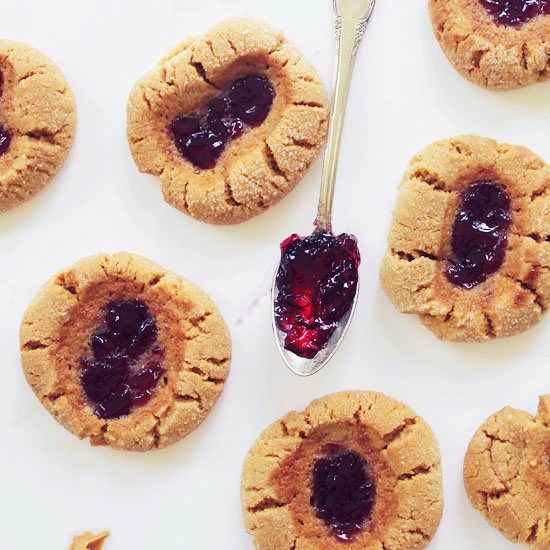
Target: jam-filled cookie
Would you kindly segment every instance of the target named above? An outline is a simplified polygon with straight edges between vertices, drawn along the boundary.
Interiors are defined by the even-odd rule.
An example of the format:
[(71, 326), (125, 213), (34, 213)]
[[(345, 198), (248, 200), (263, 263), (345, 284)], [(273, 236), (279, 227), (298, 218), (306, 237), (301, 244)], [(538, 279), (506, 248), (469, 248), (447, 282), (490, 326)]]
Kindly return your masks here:
[(0, 212), (7, 210), (29, 199), (45, 186), (58, 171), (64, 162), (72, 144), (76, 125), (76, 109), (74, 97), (60, 69), (42, 53), (22, 43), (4, 40), (0, 40)]
[(475, 433), (465, 456), (464, 475), (465, 486), (472, 505), (482, 513), (488, 521), (506, 537), (515, 542), (526, 543), (539, 550), (550, 550), (550, 394), (540, 397), (538, 412), (535, 418), (528, 412), (507, 407), (491, 416)]
[(442, 340), (461, 342), (476, 342), (513, 335), (525, 331), (537, 323), (548, 308), (550, 295), (550, 166), (525, 147), (502, 144), (490, 139), (473, 136), (461, 136), (434, 143), (413, 157), (401, 183), (387, 250), (381, 269), (382, 286), (399, 311), (419, 315), (422, 322)]
[(184, 279), (141, 257), (126, 253), (118, 253), (111, 256), (99, 255), (87, 258), (62, 271), (42, 287), (24, 315), (20, 335), (23, 370), (30, 385), (46, 409), (67, 429), (80, 438), (88, 438), (93, 445), (108, 445), (116, 449), (142, 451), (165, 447), (181, 439), (202, 422), (222, 392), (228, 373), (231, 354), (231, 343), (227, 327), (216, 306), (204, 291)]
[(245, 461), (242, 476), (242, 501), (245, 524), (258, 550), (323, 549), (378, 550), (382, 548), (408, 550), (425, 548), (435, 534), (442, 514), (443, 504), (439, 449), (432, 430), (412, 409), (381, 393), (357, 391), (336, 393), (312, 402), (305, 411), (289, 413), (266, 430), (251, 448)]
[(265, 23), (249, 19), (231, 19), (221, 23), (203, 36), (189, 38), (135, 85), (128, 103), (128, 138), (134, 159), (140, 171), (159, 176), (165, 200), (183, 212), (203, 221), (218, 224), (232, 224), (242, 222), (262, 212), (285, 196), (299, 181), (316, 157), (325, 141), (328, 115), (326, 91), (317, 71), (281, 33)]
[(463, 76), (480, 86), (500, 90), (517, 88), (550, 78), (550, 3), (546, 0), (430, 0), (432, 22), (437, 39), (450, 61)]

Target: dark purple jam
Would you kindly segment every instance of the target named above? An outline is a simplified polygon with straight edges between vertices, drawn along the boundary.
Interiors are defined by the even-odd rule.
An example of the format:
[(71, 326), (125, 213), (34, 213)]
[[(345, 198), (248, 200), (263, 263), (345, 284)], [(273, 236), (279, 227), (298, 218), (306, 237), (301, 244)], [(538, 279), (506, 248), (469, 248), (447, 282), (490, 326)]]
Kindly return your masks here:
[(215, 166), (227, 143), (237, 138), (249, 127), (257, 127), (265, 120), (269, 113), (275, 96), (274, 90), (270, 82), (265, 76), (251, 75), (234, 81), (227, 92), (209, 101), (204, 111), (196, 114), (186, 115), (175, 118), (169, 125), (169, 129), (180, 155), (200, 169), (209, 169)]
[(376, 489), (375, 482), (368, 466), (358, 453), (335, 446), (325, 457), (317, 459), (313, 466), (312, 473), (312, 488), (311, 505), (315, 510), (316, 514), (327, 526), (338, 540), (343, 542), (352, 540), (364, 527), (366, 522), (370, 519), (376, 498)]
[(446, 275), (449, 281), (456, 285), (466, 289), (470, 289), (485, 281), (489, 275), (494, 274), (501, 266), (506, 255), (508, 230), (511, 224), (511, 201), (504, 188), (495, 183), (485, 181), (472, 184), (463, 192), (461, 202), (453, 224), (451, 244), (453, 256), (451, 265), (446, 268)]
[[(0, 123), (0, 156), (4, 155), (8, 151), (11, 141), (12, 137), (10, 131), (4, 126)], [(3, 75), (0, 70), (0, 99), (3, 91)]]
[(479, 0), (481, 4), (493, 17), (497, 24), (508, 26), (519, 26), (539, 16), (546, 15), (550, 15), (550, 0)]
[(339, 322), (350, 309), (353, 303), (357, 289), (360, 257), (356, 239), (353, 235), (343, 234), (336, 236), (326, 233), (316, 233), (306, 237), (292, 235), (281, 244), (282, 257), (276, 279), (277, 295), (274, 303), (276, 323), (279, 329), (286, 334), (284, 345), (286, 349), (301, 357), (310, 359), (316, 356), (327, 344), (337, 327)]
[(11, 142), (11, 134), (7, 128), (3, 126), (0, 125), (0, 156), (4, 155), (8, 150)]
[(145, 304), (140, 299), (133, 300), (109, 302), (104, 311), (104, 318), (98, 331), (92, 335), (90, 343), (93, 358), (84, 357), (80, 358), (80, 373), (82, 386), (97, 416), (106, 419), (118, 418), (129, 414), (134, 407), (143, 405), (152, 397), (158, 382), (165, 371), (161, 361), (165, 350), (157, 344), (157, 332), (156, 321)]

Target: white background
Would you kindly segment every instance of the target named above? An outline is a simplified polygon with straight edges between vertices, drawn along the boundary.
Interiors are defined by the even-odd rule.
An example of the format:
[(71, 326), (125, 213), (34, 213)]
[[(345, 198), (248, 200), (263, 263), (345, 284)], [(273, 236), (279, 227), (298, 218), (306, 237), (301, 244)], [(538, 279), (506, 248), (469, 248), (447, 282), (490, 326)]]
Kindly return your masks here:
[[(46, 53), (62, 68), (76, 95), (79, 113), (77, 140), (65, 168), (52, 185), (29, 203), (0, 216), (0, 414), (2, 421), (0, 464), (0, 550), (64, 550), (74, 534), (84, 530), (112, 529), (106, 550), (239, 550), (253, 547), (242, 525), (239, 497), (240, 468), (247, 449), (265, 426), (291, 409), (303, 409), (311, 399), (342, 389), (371, 389), (385, 392), (412, 406), (432, 425), (440, 442), (444, 467), (445, 515), (431, 548), (436, 550), (513, 548), (469, 506), (462, 485), (462, 460), (470, 436), (486, 417), (507, 404), (535, 412), (538, 395), (548, 390), (548, 319), (522, 337), (480, 345), (455, 345), (439, 342), (415, 318), (398, 314), (380, 288), (378, 274), (399, 181), (408, 160), (418, 150), (436, 139), (472, 132), (527, 146), (550, 160), (550, 83), (508, 93), (493, 93), (478, 89), (461, 78), (446, 61), (431, 31), (426, 0), (379, 0), (359, 55), (344, 136), (334, 217), (336, 230), (356, 233), (363, 254), (361, 296), (353, 325), (342, 348), (330, 365), (312, 379), (299, 379), (286, 370), (278, 356), (271, 332), (268, 288), (278, 256), (278, 242), (292, 232), (309, 233), (314, 215), (321, 167), (320, 160), (290, 197), (258, 218), (236, 227), (214, 227), (194, 221), (163, 203), (157, 178), (138, 174), (130, 156), (125, 137), (125, 103), (133, 83), (188, 34), (199, 34), (226, 16), (257, 16), (281, 28), (316, 66), (329, 86), (333, 63), (332, 17), (330, 0), (78, 0), (5, 0), (1, 7), (0, 36), (25, 41)], [(18, 326), (24, 310), (40, 285), (57, 271), (86, 255), (121, 250), (139, 253), (192, 280), (211, 293), (229, 323), (234, 343), (233, 370), (222, 398), (204, 424), (183, 442), (163, 451), (140, 454), (118, 452), (81, 443), (52, 420), (29, 389), (22, 375), (18, 350)]]

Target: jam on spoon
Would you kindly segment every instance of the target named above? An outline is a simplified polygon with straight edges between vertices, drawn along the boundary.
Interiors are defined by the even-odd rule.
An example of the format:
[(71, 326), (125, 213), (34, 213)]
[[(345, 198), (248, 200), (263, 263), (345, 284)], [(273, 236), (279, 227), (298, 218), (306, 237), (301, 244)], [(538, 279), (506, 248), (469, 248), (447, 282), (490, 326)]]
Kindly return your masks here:
[[(9, 130), (4, 126), (0, 123), (0, 156), (4, 155), (8, 151), (11, 141), (11, 134)], [(3, 90), (3, 75), (0, 70), (0, 100)]]
[(234, 81), (227, 92), (209, 101), (204, 111), (196, 114), (176, 117), (169, 125), (169, 129), (179, 153), (199, 169), (209, 169), (215, 166), (227, 143), (239, 137), (248, 128), (256, 127), (262, 124), (269, 114), (275, 95), (274, 90), (270, 82), (266, 77), (257, 75), (250, 75)]
[(497, 24), (505, 26), (519, 26), (539, 16), (546, 15), (550, 15), (550, 0), (478, 0), (481, 4), (493, 17)]
[(453, 254), (452, 263), (447, 268), (445, 273), (449, 281), (455, 285), (467, 289), (471, 289), (485, 281), (488, 276), (496, 272), (501, 266), (505, 257), (508, 239), (507, 234), (512, 221), (511, 214), (511, 200), (504, 188), (494, 182), (484, 181), (472, 184), (463, 192), (462, 199), (457, 212), (452, 231), (451, 245)]
[(316, 514), (327, 526), (336, 538), (342, 542), (350, 541), (359, 534), (371, 516), (376, 497), (376, 486), (372, 475), (365, 461), (357, 452), (344, 449), (334, 445), (327, 455), (316, 460), (312, 468), (311, 505), (315, 510)]
[(80, 376), (83, 389), (97, 417), (107, 419), (113, 419), (128, 415), (133, 408), (145, 404), (152, 396), (159, 380), (165, 371), (161, 361), (165, 350), (157, 344), (157, 330), (156, 321), (145, 304), (139, 299), (134, 300), (114, 301), (108, 303), (104, 311), (104, 318), (99, 329), (92, 335), (90, 343), (93, 358), (80, 357)]
[(281, 244), (282, 255), (272, 288), (272, 322), (279, 351), (286, 365), (297, 375), (309, 376), (317, 372), (326, 365), (336, 352), (346, 333), (351, 321), (358, 290), (358, 269), (360, 258), (356, 237), (346, 234), (334, 236), (332, 228), (332, 213), (338, 162), (344, 119), (356, 56), (368, 22), (373, 11), (375, 0), (333, 0), (333, 7), (336, 27), (337, 58), (329, 120), (328, 135), (314, 232), (308, 237), (291, 236)]
[(284, 347), (299, 357), (312, 359), (325, 347), (338, 326), (339, 322), (352, 307), (357, 289), (360, 257), (356, 239), (353, 235), (343, 234), (336, 236), (329, 233), (319, 232), (306, 237), (292, 235), (281, 244), (282, 257), (275, 282), (277, 292), (274, 307), (276, 325), (285, 334)]

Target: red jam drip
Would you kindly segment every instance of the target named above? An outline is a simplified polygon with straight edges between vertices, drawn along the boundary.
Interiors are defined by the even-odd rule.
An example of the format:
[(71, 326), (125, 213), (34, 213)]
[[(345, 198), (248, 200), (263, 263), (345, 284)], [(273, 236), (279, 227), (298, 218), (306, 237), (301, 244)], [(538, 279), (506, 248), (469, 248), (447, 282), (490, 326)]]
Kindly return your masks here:
[(239, 137), (248, 128), (252, 128), (261, 125), (270, 112), (275, 95), (274, 90), (270, 82), (265, 76), (251, 75), (234, 81), (227, 92), (209, 101), (205, 110), (197, 114), (181, 116), (174, 119), (169, 125), (169, 129), (177, 149), (182, 156), (198, 168), (203, 169), (214, 168), (227, 143)]
[(451, 245), (453, 254), (452, 264), (447, 267), (446, 272), (447, 279), (455, 285), (467, 289), (471, 289), (485, 281), (488, 276), (496, 272), (501, 266), (505, 257), (508, 239), (507, 234), (512, 221), (511, 214), (511, 200), (502, 186), (492, 182), (479, 182), (473, 184), (465, 190), (453, 225)]
[(343, 234), (336, 236), (325, 233), (317, 233), (303, 238), (297, 235), (292, 235), (281, 244), (282, 257), (276, 279), (277, 294), (274, 306), (277, 327), (286, 334), (284, 345), (286, 349), (301, 357), (311, 359), (324, 349), (337, 327), (339, 322), (349, 311), (352, 306), (357, 289), (360, 257), (356, 239), (353, 235)]
[(158, 382), (165, 371), (161, 361), (164, 355), (164, 349), (157, 344), (157, 332), (156, 321), (145, 304), (141, 300), (111, 301), (105, 308), (103, 321), (100, 328), (91, 338), (92, 358), (84, 357), (80, 358), (80, 374), (82, 387), (98, 418), (113, 419), (128, 415), (133, 408), (145, 404), (153, 395)]
[(370, 519), (376, 498), (376, 488), (374, 479), (368, 466), (359, 454), (334, 445), (327, 455), (316, 460), (312, 470), (312, 494), (310, 502), (316, 513), (317, 517), (321, 519), (339, 541), (346, 542), (353, 540), (363, 529), (366, 522)]
[(550, 15), (550, 0), (478, 0), (481, 4), (492, 16), (497, 24), (505, 26), (519, 26), (539, 16)]
[[(9, 149), (12, 137), (10, 131), (4, 126), (0, 124), (0, 156), (4, 155)], [(3, 75), (0, 70), (0, 100), (3, 92)]]

